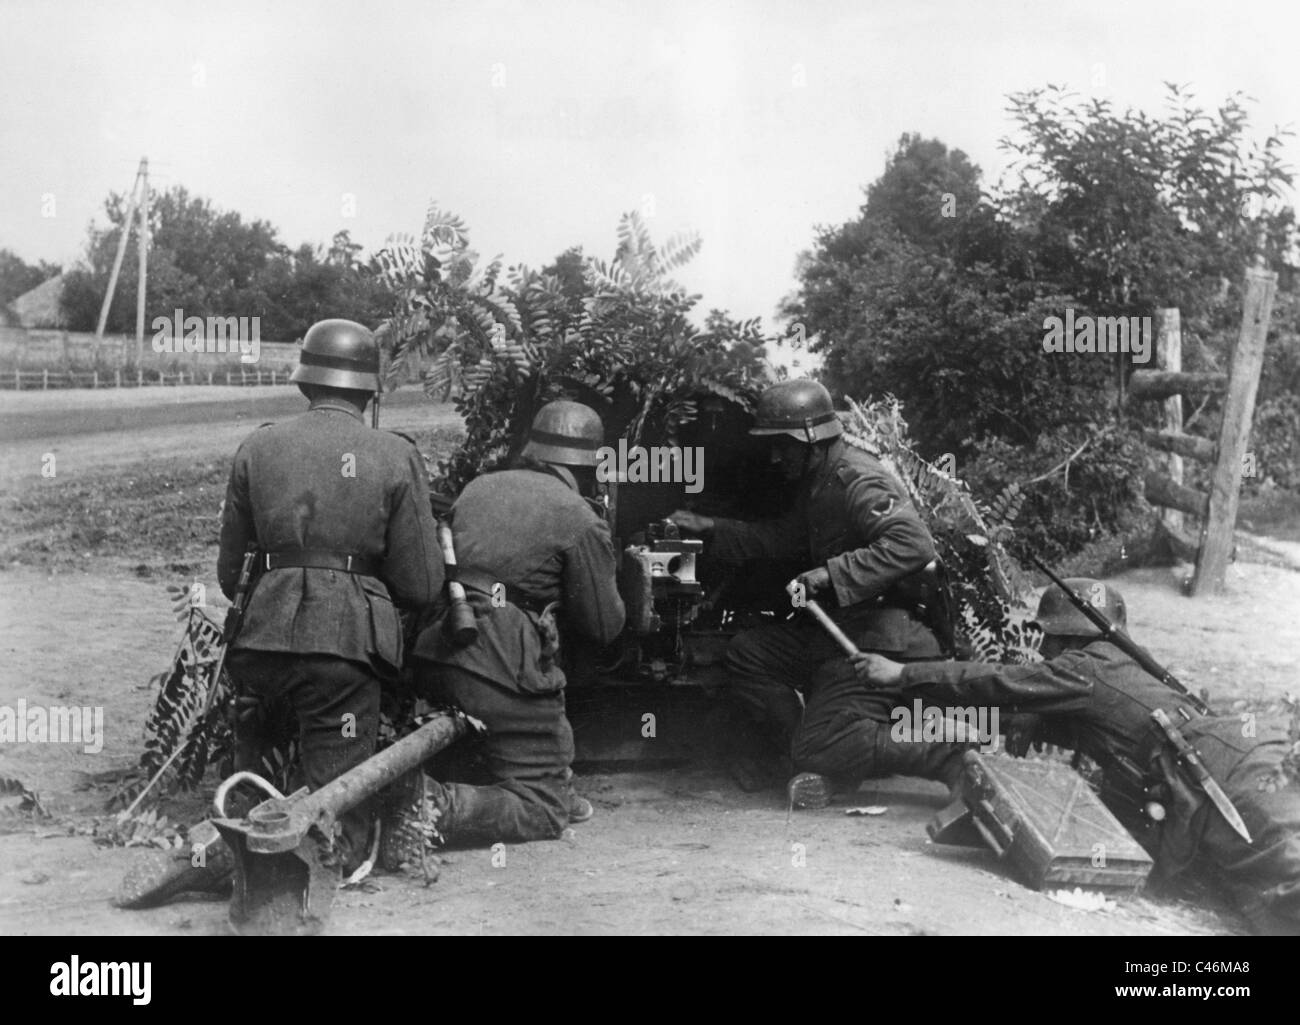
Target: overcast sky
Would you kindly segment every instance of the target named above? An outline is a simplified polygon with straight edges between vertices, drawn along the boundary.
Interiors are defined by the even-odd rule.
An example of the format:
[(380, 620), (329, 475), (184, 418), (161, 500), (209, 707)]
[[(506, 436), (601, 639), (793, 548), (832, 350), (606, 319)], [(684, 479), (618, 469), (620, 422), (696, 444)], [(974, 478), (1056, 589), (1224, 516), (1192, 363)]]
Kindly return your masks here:
[[(996, 143), (1008, 130), (1005, 95), (1051, 82), (1157, 111), (1165, 79), (1192, 84), (1208, 105), (1239, 89), (1256, 98), (1255, 126), (1300, 125), (1300, 2), (1039, 2), (776, 0), (619, 3), (612, 0), (505, 2), (105, 2), (0, 1), (0, 244), (28, 260), (75, 261), (109, 190), (128, 190), (140, 156), (149, 155), (157, 188), (178, 184), (246, 217), (269, 220), (287, 244), (324, 243), (340, 228), (370, 249), (395, 232), (418, 233), (430, 199), (463, 216), (478, 252), (538, 266), (572, 244), (611, 257), (619, 213), (641, 208), (656, 239), (687, 229), (702, 233), (705, 249), (679, 277), (711, 306), (768, 318), (794, 284), (794, 259), (813, 239), (814, 227), (851, 218), (901, 132), (916, 131), (964, 151), (994, 180), (1003, 166)], [(44, 195), (54, 194), (55, 217), (42, 217)], [(1300, 147), (1290, 139), (1287, 160), (1300, 166)]]

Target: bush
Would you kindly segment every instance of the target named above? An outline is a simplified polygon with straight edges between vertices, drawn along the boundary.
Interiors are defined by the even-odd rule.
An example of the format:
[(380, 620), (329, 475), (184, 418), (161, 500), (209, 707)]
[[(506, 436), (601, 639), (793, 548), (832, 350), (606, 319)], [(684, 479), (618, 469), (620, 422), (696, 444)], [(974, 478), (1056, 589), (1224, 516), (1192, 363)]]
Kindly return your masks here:
[(1000, 437), (987, 436), (976, 445), (977, 457), (961, 472), (975, 494), (987, 500), (1016, 483), (1025, 496), (1007, 549), (1022, 563), (1030, 553), (1052, 564), (1100, 539), (1129, 530), (1139, 509), (1148, 451), (1135, 434), (1114, 426), (1093, 423), (1053, 429), (1040, 435), (1032, 447), (1015, 445)]

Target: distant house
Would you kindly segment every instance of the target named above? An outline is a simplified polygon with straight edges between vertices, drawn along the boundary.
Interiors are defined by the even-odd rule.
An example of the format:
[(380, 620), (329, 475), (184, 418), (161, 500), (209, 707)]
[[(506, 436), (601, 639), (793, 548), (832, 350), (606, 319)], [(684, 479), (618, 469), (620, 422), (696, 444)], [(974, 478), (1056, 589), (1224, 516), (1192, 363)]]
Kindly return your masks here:
[(63, 275), (59, 274), (45, 281), (39, 285), (9, 302), (9, 308), (18, 318), (20, 326), (27, 328), (63, 328), (67, 325), (60, 306), (64, 283)]

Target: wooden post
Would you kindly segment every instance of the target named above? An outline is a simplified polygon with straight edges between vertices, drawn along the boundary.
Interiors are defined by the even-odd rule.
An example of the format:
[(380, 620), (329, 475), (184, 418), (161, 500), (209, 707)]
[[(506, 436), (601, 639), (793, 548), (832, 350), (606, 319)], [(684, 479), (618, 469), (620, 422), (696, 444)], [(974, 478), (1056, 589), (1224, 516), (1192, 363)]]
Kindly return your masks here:
[(209, 369), (208, 376), (208, 384), (210, 387), (213, 383), (213, 373)]
[(99, 386), (99, 377), (98, 372), (96, 369), (93, 373), (92, 384), (92, 388), (97, 389)]
[(103, 335), (108, 314), (115, 291), (136, 205), (139, 185), (145, 162), (143, 158), (133, 185), (122, 227), (122, 232), (105, 296), (101, 309), (96, 331), (96, 352)]
[[(1156, 309), (1156, 361), (1159, 369), (1172, 372), (1181, 372), (1181, 336), (1180, 311), (1177, 307)], [(1162, 428), (1168, 432), (1181, 433), (1183, 424), (1182, 396), (1171, 396), (1163, 402)], [(1175, 484), (1182, 485), (1184, 481), (1183, 456), (1171, 452), (1167, 457), (1168, 476)], [(1161, 520), (1172, 530), (1181, 532), (1184, 528), (1184, 513), (1179, 509), (1166, 508), (1161, 510)]]
[(142, 369), (137, 365), (137, 387), (143, 387), (143, 374)]
[(137, 361), (142, 361), (147, 282), (147, 258), (149, 243), (149, 228), (148, 223), (149, 207), (148, 158), (142, 158), (140, 167), (142, 179), (138, 244), (139, 258), (139, 267), (137, 291), (136, 344)]
[(1257, 265), (1246, 271), (1243, 293), (1243, 316), (1238, 340), (1233, 352), (1228, 392), (1224, 402), (1218, 446), (1218, 463), (1212, 480), (1204, 539), (1199, 550), (1191, 591), (1192, 595), (1221, 592), (1224, 588), (1228, 562), (1232, 551), (1244, 457), (1249, 436), (1269, 325), (1277, 284), (1277, 274)]
[(122, 388), (121, 376), (121, 372), (120, 367), (114, 371), (115, 382), (114, 386), (117, 388)]

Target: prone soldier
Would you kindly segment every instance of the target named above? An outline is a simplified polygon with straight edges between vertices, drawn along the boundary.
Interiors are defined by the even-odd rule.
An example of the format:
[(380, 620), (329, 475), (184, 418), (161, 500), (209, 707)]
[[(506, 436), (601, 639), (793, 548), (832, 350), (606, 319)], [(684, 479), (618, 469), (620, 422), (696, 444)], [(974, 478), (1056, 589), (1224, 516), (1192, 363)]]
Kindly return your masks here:
[[(872, 652), (854, 659), (860, 681), (896, 694), (923, 695), (935, 700), (994, 705), (1040, 718), (1045, 737), (1092, 758), (1103, 771), (1102, 800), (1155, 858), (1157, 872), (1166, 879), (1194, 867), (1218, 882), (1258, 932), (1300, 934), (1300, 781), (1282, 771), (1291, 745), (1284, 724), (1207, 713), (1200, 702), (1158, 680), (1138, 662), (1147, 653), (1118, 646), (1054, 586), (1041, 597), (1036, 617), (1044, 632), (1043, 663), (1018, 665), (954, 662), (921, 662), (904, 665)], [(1161, 711), (1190, 747), (1236, 811), (1225, 814), (1212, 801), (1211, 785), (1198, 782), (1155, 717)], [(1096, 580), (1076, 578), (1063, 583), (1088, 598), (1121, 631), (1127, 615), (1120, 592)], [(1249, 840), (1229, 820), (1237, 814)]]

